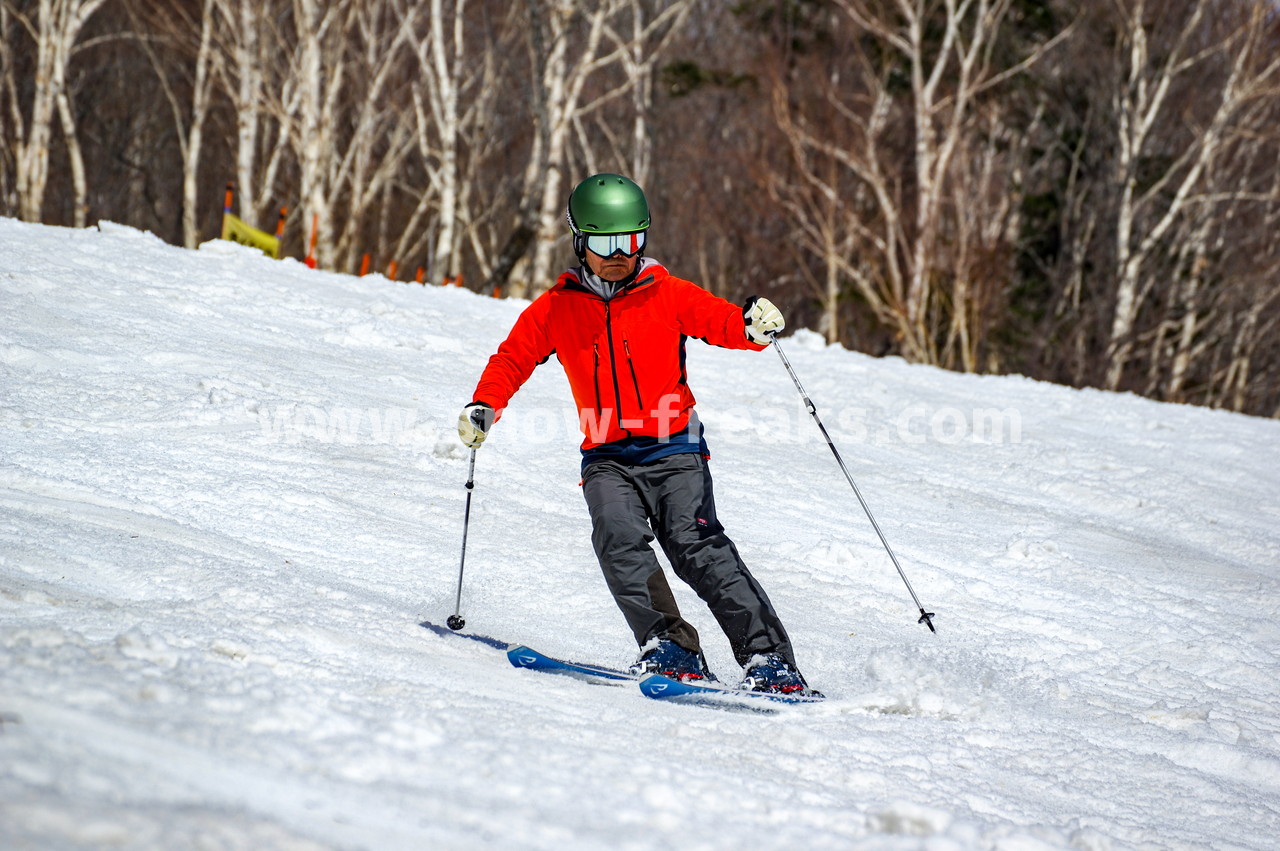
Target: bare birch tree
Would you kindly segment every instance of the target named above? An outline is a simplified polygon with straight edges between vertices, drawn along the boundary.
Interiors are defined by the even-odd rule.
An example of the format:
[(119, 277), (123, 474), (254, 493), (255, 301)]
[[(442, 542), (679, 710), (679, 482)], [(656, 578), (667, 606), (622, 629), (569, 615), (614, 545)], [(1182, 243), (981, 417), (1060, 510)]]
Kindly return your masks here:
[[(989, 91), (1027, 68), (1055, 43), (1032, 44), (1021, 58), (1003, 67), (994, 59), (1009, 5), (1008, 0), (946, 0), (942, 4), (916, 0), (841, 0), (836, 4), (852, 28), (836, 36), (847, 47), (820, 81), (821, 96), (800, 104), (775, 82), (774, 116), (787, 138), (809, 193), (831, 193), (831, 179), (816, 179), (806, 162), (821, 157), (836, 163), (848, 180), (841, 197), (821, 202), (838, 209), (845, 238), (829, 234), (820, 240), (825, 265), (847, 279), (877, 318), (893, 330), (898, 347), (909, 360), (976, 368), (971, 272), (977, 256), (969, 240), (988, 237), (992, 220), (1003, 238), (1011, 208), (1003, 196), (1010, 167), (993, 161), (994, 148), (981, 141), (983, 121), (999, 133), (999, 118), (980, 119), (979, 106)], [(975, 178), (982, 180), (981, 193), (965, 195)], [(966, 156), (979, 157), (977, 171), (967, 170)], [(904, 160), (899, 151), (909, 138), (911, 155)], [(832, 299), (836, 285), (829, 282), (825, 303)]]
[(386, 221), (387, 199), (407, 157), (413, 149), (412, 113), (408, 93), (408, 80), (413, 68), (411, 47), (423, 10), (420, 3), (409, 2), (401, 6), (391, 0), (355, 3), (346, 22), (347, 39), (352, 48), (348, 78), (361, 85), (350, 86), (342, 106), (347, 132), (338, 135), (331, 184), (342, 205), (342, 228), (336, 244), (339, 268), (360, 254), (369, 223), (376, 219), (385, 223), (372, 247), (385, 253), (391, 238), (388, 229), (395, 226)]
[(371, 229), (389, 189), (413, 144), (408, 94), (391, 91), (406, 82), (411, 45), (421, 13), (417, 4), (378, 0), (374, 2), (293, 0), (292, 60), (280, 89), (275, 117), (285, 129), (299, 172), (299, 193), (304, 222), (317, 222), (317, 261), (321, 267), (352, 269), (366, 240), (377, 242), (390, 238)]
[[(639, 0), (605, 0), (588, 8), (568, 0), (529, 0), (531, 14), (538, 18), (531, 29), (541, 40), (533, 46), (536, 85), (541, 86), (541, 96), (535, 99), (535, 146), (523, 183), (533, 217), (533, 254), (523, 278), (514, 283), (518, 293), (538, 292), (550, 285), (554, 249), (564, 235), (563, 216), (567, 191), (565, 177), (576, 122), (644, 83), (666, 36), (688, 11), (688, 0), (664, 3), (650, 17), (632, 9)], [(611, 77), (605, 71), (621, 64), (635, 73)], [(634, 13), (629, 19), (623, 14), (630, 9)], [(633, 133), (644, 134), (643, 125)]]
[(287, 115), (283, 102), (293, 93), (285, 94), (284, 87), (297, 85), (287, 74), (292, 47), (275, 24), (270, 13), (272, 6), (265, 0), (214, 0), (218, 21), (216, 29), (219, 58), (217, 65), (222, 95), (233, 111), (235, 131), (229, 146), (234, 153), (234, 164), (230, 171), (235, 177), (240, 210), (243, 218), (254, 223), (264, 223), (282, 200), (277, 182), (290, 150)]
[[(829, 343), (841, 343), (844, 329), (840, 308), (845, 282), (852, 279), (865, 283), (866, 277), (854, 248), (854, 236), (847, 219), (858, 214), (857, 198), (843, 198), (838, 162), (829, 156), (815, 162), (811, 145), (794, 128), (784, 136), (790, 148), (792, 168), (770, 172), (767, 184), (771, 199), (786, 212), (793, 227), (793, 238), (787, 241), (787, 246), (817, 261), (819, 271), (813, 272), (803, 256), (796, 259), (796, 269), (820, 307), (819, 329)], [(854, 194), (864, 190), (855, 187)]]
[(535, 155), (530, 158), (524, 181), (526, 196), (531, 200), (533, 253), (523, 278), (514, 282), (513, 292), (519, 295), (534, 294), (548, 286), (554, 245), (562, 236), (563, 176), (566, 164), (567, 147), (574, 120), (580, 108), (585, 84), (590, 76), (621, 57), (620, 51), (601, 55), (605, 21), (624, 7), (624, 0), (605, 0), (593, 9), (582, 11), (584, 34), (574, 26), (578, 19), (579, 5), (571, 0), (529, 0), (531, 13), (538, 16), (537, 28), (547, 41), (542, 47), (546, 54), (535, 56), (535, 84), (542, 86), (541, 96), (535, 103)]
[[(653, 168), (651, 120), (655, 107), (654, 80), (669, 44), (693, 10), (693, 0), (630, 0), (629, 9), (619, 16), (617, 25), (607, 21), (605, 32), (610, 43), (619, 53), (618, 69), (630, 90), (630, 100), (618, 99), (614, 110), (625, 118), (597, 109), (593, 115), (595, 127), (607, 142), (608, 150), (607, 159), (619, 163), (619, 167), (642, 187), (648, 185)], [(582, 155), (587, 158), (598, 153), (588, 140), (589, 135), (583, 128), (578, 135)], [(596, 162), (586, 162), (586, 170), (598, 171)], [(625, 124), (630, 121), (630, 134), (625, 132)], [(582, 126), (580, 114), (575, 120)]]
[(469, 56), (466, 23), (470, 15), (466, 0), (431, 0), (423, 34), (414, 45), (416, 60), (412, 90), (415, 145), (426, 174), (411, 215), (407, 218), (396, 247), (397, 256), (417, 255), (430, 240), (428, 281), (458, 280), (462, 272), (462, 243), (472, 218), (467, 202), (479, 178), (475, 169), (496, 140), (480, 131), (486, 126), (499, 88), (496, 78), (494, 55), (498, 47), (481, 43), (479, 56)]
[(15, 88), (9, 94), (16, 178), (15, 185), (19, 217), (26, 221), (41, 222), (50, 167), (50, 150), (55, 112), (66, 135), (76, 194), (74, 206), (77, 223), (83, 227), (85, 212), (84, 166), (75, 136), (74, 111), (71, 106), (67, 74), (76, 45), (85, 24), (108, 0), (36, 0), (24, 3), (19, 0), (3, 0), (4, 7), (30, 39), (35, 53), (33, 86), (29, 111), (24, 117)]
[[(1195, 0), (1187, 9), (1150, 11), (1145, 0), (1133, 0), (1126, 13), (1117, 60), (1123, 70), (1115, 101), (1118, 149), (1115, 178), (1122, 191), (1116, 221), (1116, 279), (1115, 304), (1108, 341), (1105, 387), (1119, 389), (1134, 351), (1136, 322), (1144, 299), (1160, 278), (1147, 270), (1167, 247), (1167, 238), (1180, 219), (1203, 200), (1196, 197), (1235, 120), (1250, 101), (1269, 91), (1280, 65), (1274, 54), (1259, 64), (1256, 53), (1265, 12), (1260, 3), (1242, 20), (1234, 15), (1220, 15), (1221, 5), (1211, 0)], [(1208, 105), (1201, 125), (1184, 127), (1176, 110), (1186, 108), (1173, 94), (1189, 79)], [(1153, 44), (1153, 22), (1174, 24), (1166, 42)], [(1204, 73), (1219, 58), (1224, 68), (1220, 75)], [(1151, 175), (1152, 162), (1168, 162), (1168, 166)], [(1178, 16), (1171, 23), (1163, 16)]]
[(300, 205), (306, 221), (315, 220), (317, 227), (317, 264), (323, 268), (335, 268), (334, 236), (335, 232), (330, 164), (336, 156), (335, 134), (339, 100), (347, 81), (341, 23), (350, 5), (350, 0), (323, 4), (318, 0), (293, 0), (295, 50), (289, 74), (289, 87), (282, 92), (285, 96), (283, 119), (298, 163)]
[(17, 210), (17, 198), (11, 178), (16, 171), (16, 156), (18, 142), (22, 135), (23, 115), (19, 99), (17, 81), (18, 75), (16, 42), (19, 37), (8, 2), (0, 2), (0, 211), (7, 213)]
[[(948, 320), (934, 315), (938, 296), (934, 287), (946, 284), (944, 238), (950, 182), (976, 100), (983, 92), (1028, 66), (1044, 49), (1039, 48), (1013, 68), (998, 68), (993, 60), (994, 48), (1010, 6), (1009, 0), (944, 0), (941, 6), (922, 0), (895, 0), (889, 8), (863, 0), (839, 0), (846, 15), (906, 65), (910, 89), (909, 105), (914, 142), (913, 183), (909, 196), (895, 196), (892, 185), (877, 186), (875, 191), (892, 226), (885, 230), (884, 256), (893, 272), (895, 297), (900, 297), (902, 344), (909, 359), (933, 363), (940, 362), (937, 332)], [(867, 169), (867, 175), (881, 185), (887, 180), (883, 171)], [(882, 92), (888, 80), (881, 76), (876, 85)]]
[(432, 280), (458, 275), (459, 265), (456, 255), (461, 186), (459, 159), (463, 130), (461, 100), (462, 77), (465, 59), (465, 42), (463, 36), (463, 23), (466, 13), (465, 0), (458, 0), (453, 5), (447, 30), (443, 0), (432, 0), (427, 38), (418, 43), (419, 67), (428, 72), (423, 76), (434, 84), (435, 90), (425, 99), (417, 88), (414, 93), (420, 128), (425, 114), (424, 100), (430, 105), (431, 116), (439, 142), (437, 168), (430, 174), (438, 194), (439, 228), (433, 259)]
[[(215, 51), (215, 27), (219, 21), (215, 11), (220, 0), (201, 0), (196, 17), (186, 6), (143, 0), (134, 0), (126, 4), (137, 42), (150, 61), (170, 109), (182, 164), (181, 206), (182, 212), (181, 232), (184, 247), (195, 248), (200, 240), (199, 220), (200, 202), (198, 191), (205, 127), (211, 110), (217, 74), (218, 55)], [(176, 67), (188, 81), (189, 90), (179, 91), (172, 77)], [(158, 55), (156, 40), (172, 54), (173, 58)]]

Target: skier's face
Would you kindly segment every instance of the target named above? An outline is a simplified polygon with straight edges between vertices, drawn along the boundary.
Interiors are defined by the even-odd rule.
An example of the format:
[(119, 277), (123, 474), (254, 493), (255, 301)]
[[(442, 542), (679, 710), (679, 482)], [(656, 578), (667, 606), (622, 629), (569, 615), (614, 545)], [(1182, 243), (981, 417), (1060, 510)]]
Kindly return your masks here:
[(619, 253), (613, 255), (609, 257), (602, 257), (587, 249), (586, 256), (587, 264), (593, 274), (606, 281), (614, 282), (622, 280), (631, 274), (635, 269), (638, 259), (638, 255), (628, 257)]

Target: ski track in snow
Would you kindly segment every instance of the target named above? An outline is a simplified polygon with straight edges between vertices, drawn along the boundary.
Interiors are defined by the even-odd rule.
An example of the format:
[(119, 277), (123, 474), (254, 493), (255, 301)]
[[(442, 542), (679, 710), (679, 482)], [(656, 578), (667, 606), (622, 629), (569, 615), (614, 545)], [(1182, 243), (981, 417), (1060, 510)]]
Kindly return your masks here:
[[(107, 221), (83, 232), (0, 220), (0, 803), (0, 848), (930, 848), (1274, 848), (1280, 824), (1280, 463), (1280, 423), (1010, 377), (964, 376), (846, 352), (800, 330), (782, 343), (940, 634), (931, 636), (774, 354), (716, 351), (691, 340), (688, 367), (711, 444), (721, 518), (786, 620), (807, 677), (830, 697), (824, 705), (765, 716), (659, 704), (633, 690), (514, 670), (499, 652), (421, 629), (453, 611), (467, 455), (452, 428), (481, 368), (523, 306), (450, 289), (320, 273), (217, 240), (192, 253)], [(464, 599), (468, 629), (584, 661), (624, 666), (636, 653), (591, 555), (566, 380), (552, 362), (537, 370), (478, 457)], [(727, 647), (705, 609), (682, 584), (675, 591), (723, 679), (737, 675)]]

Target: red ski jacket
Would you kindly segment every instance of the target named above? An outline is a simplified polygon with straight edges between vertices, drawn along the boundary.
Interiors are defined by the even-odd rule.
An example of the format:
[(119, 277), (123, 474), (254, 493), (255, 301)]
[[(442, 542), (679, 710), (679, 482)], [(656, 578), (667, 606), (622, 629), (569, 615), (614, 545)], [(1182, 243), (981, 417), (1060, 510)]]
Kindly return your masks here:
[(563, 272), (555, 286), (540, 296), (520, 315), (505, 341), (489, 360), (475, 390), (473, 401), (487, 403), (500, 413), (538, 365), (555, 353), (567, 374), (585, 437), (582, 448), (587, 451), (600, 445), (639, 436), (665, 439), (687, 427), (695, 400), (686, 380), (685, 341), (690, 336), (724, 348), (760, 351), (766, 348), (747, 339), (742, 309), (688, 281), (673, 276), (661, 264), (645, 258), (635, 281), (607, 302), (580, 282), (581, 268)]

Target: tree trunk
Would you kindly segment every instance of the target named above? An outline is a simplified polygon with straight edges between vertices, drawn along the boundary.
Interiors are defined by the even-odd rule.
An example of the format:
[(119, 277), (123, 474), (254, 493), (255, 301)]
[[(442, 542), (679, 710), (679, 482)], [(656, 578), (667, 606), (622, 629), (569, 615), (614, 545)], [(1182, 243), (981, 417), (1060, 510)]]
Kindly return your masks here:
[(37, 0), (35, 20), (15, 12), (36, 42), (35, 76), (33, 82), (31, 115), (26, 124), (26, 136), (17, 141), (15, 161), (16, 179), (20, 219), (32, 222), (41, 222), (49, 174), (53, 116), (58, 111), (72, 152), (73, 181), (75, 185), (77, 218), (83, 222), (87, 186), (82, 159), (76, 163), (79, 152), (66, 82), (66, 75), (74, 47), (85, 24), (106, 0)]
[(60, 88), (57, 100), (58, 109), (64, 134), (72, 180), (73, 194), (73, 227), (83, 228), (87, 225), (88, 203), (88, 187), (83, 154), (79, 142), (69, 97), (64, 83)]

